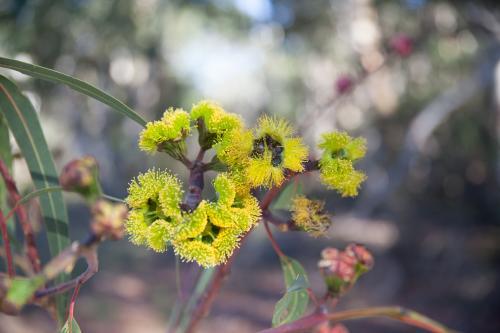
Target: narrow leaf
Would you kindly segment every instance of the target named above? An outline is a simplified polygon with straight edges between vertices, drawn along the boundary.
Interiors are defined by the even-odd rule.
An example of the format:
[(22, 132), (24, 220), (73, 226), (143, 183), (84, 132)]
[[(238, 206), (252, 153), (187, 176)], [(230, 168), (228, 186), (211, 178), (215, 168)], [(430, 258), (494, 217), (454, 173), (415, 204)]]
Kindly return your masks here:
[(63, 191), (62, 187), (58, 186), (54, 186), (56, 187), (48, 187), (39, 189), (31, 192), (22, 197), (16, 204), (19, 205), (23, 204), (36, 197), (39, 196), (44, 193), (53, 192), (58, 192)]
[[(6, 166), (10, 173), (11, 172), (12, 162), (12, 155), (9, 137), (9, 131), (8, 127), (7, 122), (4, 116), (0, 112), (0, 159)], [(8, 192), (4, 181), (0, 179), (0, 208), (3, 212), (7, 212), (9, 208), (8, 205)], [(6, 222), (10, 233), (15, 234), (15, 224)]]
[(275, 306), (272, 322), (272, 326), (275, 327), (299, 319), (305, 312), (307, 308), (309, 300), (309, 297), (306, 289), (309, 287), (308, 277), (305, 271), (299, 262), (289, 257), (281, 257), (281, 263), (283, 271), (285, 283), (287, 291), (283, 297), (279, 300)]
[[(30, 102), (12, 82), (0, 75), (0, 113), (5, 117), (27, 163), (35, 188), (40, 189), (59, 186), (58, 175), (35, 110)], [(69, 245), (68, 228), (68, 218), (65, 204), (61, 192), (48, 192), (40, 194), (40, 204), (47, 231), (47, 237), (51, 254), (54, 257)], [(65, 295), (58, 295), (56, 299), (60, 318), (64, 317), (66, 306)], [(66, 279), (62, 274), (55, 282), (62, 282)]]
[(78, 324), (74, 318), (72, 318), (70, 322), (69, 318), (61, 329), (60, 332), (61, 333), (81, 333), (81, 330)]
[(31, 64), (16, 60), (0, 57), (0, 67), (8, 68), (25, 74), (37, 78), (57, 83), (62, 83), (75, 90), (99, 101), (107, 105), (133, 120), (144, 127), (146, 122), (142, 117), (122, 102), (92, 85), (68, 75), (40, 66)]

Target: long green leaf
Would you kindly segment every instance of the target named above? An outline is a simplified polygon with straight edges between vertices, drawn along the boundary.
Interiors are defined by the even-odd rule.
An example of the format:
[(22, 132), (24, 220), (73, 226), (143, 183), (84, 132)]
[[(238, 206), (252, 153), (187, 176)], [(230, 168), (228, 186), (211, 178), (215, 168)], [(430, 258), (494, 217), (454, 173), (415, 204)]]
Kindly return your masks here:
[[(12, 153), (10, 145), (9, 135), (9, 131), (8, 127), (7, 122), (4, 116), (0, 112), (0, 159), (6, 166), (9, 171), (11, 171), (12, 163)], [(7, 197), (8, 195), (6, 185), (4, 181), (0, 179), (0, 209), (4, 212), (8, 212), (8, 204)], [(15, 234), (15, 224), (7, 222), (8, 227), (10, 233)]]
[(8, 68), (25, 74), (37, 78), (57, 83), (62, 83), (75, 90), (99, 101), (107, 105), (133, 120), (144, 127), (146, 122), (142, 117), (122, 102), (92, 85), (68, 75), (40, 66), (31, 64), (16, 60), (0, 57), (0, 67)]
[[(0, 75), (0, 111), (5, 117), (27, 163), (34, 184), (37, 189), (59, 186), (58, 175), (35, 110), (30, 102), (12, 82)], [(42, 213), (46, 226), (50, 252), (53, 257), (69, 246), (68, 227), (68, 218), (65, 204), (61, 192), (48, 192), (40, 195), (40, 202)], [(66, 303), (64, 294), (56, 297), (60, 318), (64, 318)], [(65, 281), (65, 276), (61, 276), (55, 281), (60, 282)]]
[(289, 257), (284, 256), (280, 258), (284, 276), (285, 283), (287, 290), (284, 296), (279, 300), (275, 306), (272, 322), (272, 326), (275, 327), (299, 319), (304, 314), (307, 309), (309, 297), (306, 289), (309, 287), (308, 277), (305, 271), (299, 262)]

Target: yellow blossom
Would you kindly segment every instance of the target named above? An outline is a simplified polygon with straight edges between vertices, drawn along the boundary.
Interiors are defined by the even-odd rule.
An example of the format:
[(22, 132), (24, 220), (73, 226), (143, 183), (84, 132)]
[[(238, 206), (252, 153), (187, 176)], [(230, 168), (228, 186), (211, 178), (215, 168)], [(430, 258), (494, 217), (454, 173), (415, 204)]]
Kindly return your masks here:
[(300, 172), (304, 170), (303, 163), (307, 160), (308, 150), (299, 137), (292, 137), (293, 129), (285, 120), (264, 116), (259, 119), (257, 128), (255, 129), (253, 146), (247, 170), (248, 179), (254, 187), (259, 186), (270, 187), (280, 185), (285, 178), (285, 170)]
[(199, 143), (202, 148), (206, 150), (214, 146), (221, 138), (225, 133), (234, 129), (242, 128), (243, 124), (241, 119), (237, 114), (228, 113), (220, 106), (214, 102), (205, 100), (198, 103), (191, 108), (191, 119), (197, 122), (197, 126), (199, 134)]
[(174, 252), (178, 255), (184, 260), (188, 262), (196, 261), (199, 265), (205, 268), (212, 267), (220, 263), (218, 260), (218, 254), (215, 248), (210, 244), (205, 243), (201, 240), (195, 239), (188, 239), (190, 240), (178, 241), (174, 242)]
[(323, 134), (321, 143), (318, 146), (323, 149), (323, 153), (319, 162), (321, 178), (323, 182), (331, 188), (335, 189), (344, 196), (357, 196), (360, 184), (367, 178), (364, 174), (354, 169), (354, 163), (365, 155), (366, 149), (366, 141), (362, 138), (353, 139), (347, 133), (341, 132)]
[(146, 245), (157, 251), (165, 251), (168, 242), (172, 237), (174, 227), (179, 224), (182, 218), (180, 207), (182, 196), (182, 192), (181, 185), (177, 178), (165, 171), (158, 171), (153, 169), (141, 174), (131, 182), (128, 189), (129, 193), (126, 201), (131, 210), (125, 224), (125, 228), (132, 242), (138, 245)]
[(164, 114), (161, 120), (147, 123), (145, 129), (140, 133), (139, 146), (141, 150), (152, 153), (162, 149), (177, 159), (179, 153), (181, 153), (185, 148), (183, 141), (187, 135), (189, 135), (191, 130), (190, 117), (188, 113), (181, 109), (177, 109), (169, 108)]
[(291, 211), (292, 213), (292, 219), (297, 227), (309, 233), (315, 237), (324, 236), (331, 224), (330, 217), (324, 212), (324, 202), (317, 200), (310, 200), (303, 196), (298, 196), (293, 199)]

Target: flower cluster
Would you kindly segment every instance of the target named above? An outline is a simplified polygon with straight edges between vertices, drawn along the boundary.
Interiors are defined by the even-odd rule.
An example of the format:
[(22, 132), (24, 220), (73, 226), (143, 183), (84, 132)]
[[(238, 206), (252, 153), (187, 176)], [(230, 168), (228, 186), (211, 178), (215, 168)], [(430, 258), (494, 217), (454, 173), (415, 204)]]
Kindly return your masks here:
[(176, 158), (180, 157), (185, 150), (184, 138), (191, 133), (190, 116), (185, 110), (177, 109), (169, 108), (163, 115), (162, 120), (147, 123), (146, 128), (140, 133), (139, 146), (141, 150), (151, 153), (155, 153), (157, 151), (165, 151), (173, 157)]
[(364, 139), (360, 138), (353, 139), (347, 133), (341, 132), (323, 134), (319, 147), (324, 150), (319, 162), (322, 181), (329, 187), (338, 191), (343, 196), (357, 196), (360, 184), (367, 178), (364, 174), (354, 169), (354, 163), (365, 155), (366, 149), (366, 143)]
[[(185, 199), (181, 182), (173, 175), (166, 171), (150, 170), (140, 175), (130, 183), (127, 201), (130, 211), (125, 227), (133, 243), (147, 246), (161, 253), (171, 246), (176, 254), (186, 261), (195, 261), (206, 268), (225, 262), (239, 244), (240, 238), (255, 225), (261, 216), (261, 208), (252, 190), (261, 187), (266, 188), (279, 187), (292, 175), (304, 172), (309, 153), (301, 138), (294, 135), (294, 128), (285, 120), (264, 116), (259, 119), (255, 128), (247, 128), (239, 116), (225, 111), (222, 107), (212, 101), (201, 101), (193, 106), (189, 113), (181, 109), (168, 109), (160, 120), (148, 123), (139, 138), (139, 147), (148, 153), (164, 152), (181, 161), (190, 169), (191, 173), (198, 172), (198, 176), (191, 179)], [(323, 135), (323, 142), (319, 145), (325, 152), (319, 162), (311, 165), (318, 165), (324, 182), (344, 195), (355, 195), (364, 175), (354, 169), (352, 163), (364, 155), (364, 142), (358, 139), (353, 140), (343, 132)], [(330, 220), (324, 209), (324, 203), (300, 197), (295, 199), (292, 211), (294, 221), (299, 228), (316, 236), (323, 235), (330, 225)], [(203, 173), (206, 169), (220, 172), (212, 183), (218, 196), (215, 201), (202, 199)], [(186, 139), (191, 135), (194, 128), (198, 130), (198, 140), (201, 151), (196, 161), (190, 161), (186, 156)], [(216, 154), (210, 162), (203, 163), (204, 152), (212, 148)], [(200, 181), (193, 187), (192, 183), (195, 178)]]
[(174, 176), (165, 171), (150, 170), (134, 179), (129, 186), (129, 195), (126, 199), (127, 204), (132, 208), (126, 223), (126, 228), (132, 242), (138, 245), (145, 245), (158, 252), (165, 252), (169, 245), (173, 246), (175, 253), (187, 261), (195, 261), (204, 267), (209, 267), (225, 262), (238, 245), (240, 237), (254, 225), (260, 217), (260, 209), (257, 201), (253, 196), (237, 197), (234, 183), (226, 174), (220, 174), (214, 181), (214, 187), (219, 196), (217, 201), (210, 202), (203, 199), (193, 211), (181, 210), (182, 196), (182, 186), (180, 181)]

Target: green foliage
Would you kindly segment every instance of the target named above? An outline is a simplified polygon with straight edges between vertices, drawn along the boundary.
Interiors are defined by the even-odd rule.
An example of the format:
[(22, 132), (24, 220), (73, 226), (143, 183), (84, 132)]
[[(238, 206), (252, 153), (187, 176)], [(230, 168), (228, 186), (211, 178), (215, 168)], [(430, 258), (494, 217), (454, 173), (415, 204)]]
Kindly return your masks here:
[[(8, 169), (11, 169), (12, 161), (12, 155), (9, 138), (9, 131), (6, 119), (1, 112), (0, 114), (0, 159), (4, 162)], [(5, 183), (2, 181), (0, 181), (0, 210), (4, 211), (4, 212), (8, 211), (7, 196), (7, 191)], [(15, 224), (11, 222), (8, 226), (10, 232), (14, 233), (13, 228)]]
[[(5, 118), (26, 160), (34, 184), (37, 189), (59, 186), (58, 175), (48, 147), (37, 115), (31, 103), (11, 81), (0, 75), (0, 110)], [(68, 226), (68, 220), (66, 208), (61, 192), (49, 192), (40, 194), (40, 204), (44, 221), (47, 227), (47, 236), (51, 255), (55, 256), (69, 245)], [(57, 295), (58, 313), (62, 319), (66, 308), (65, 295)], [(65, 276), (57, 278), (57, 282), (65, 281)]]
[(282, 190), (279, 196), (273, 203), (271, 206), (271, 209), (276, 210), (289, 210), (292, 205), (292, 201), (297, 195), (301, 195), (303, 193), (302, 184), (300, 180), (296, 180), (290, 183), (286, 186), (284, 190)]
[(0, 57), (0, 67), (12, 69), (33, 77), (57, 83), (61, 83), (83, 94), (93, 98), (107, 105), (143, 126), (145, 126), (146, 122), (143, 118), (130, 108), (120, 101), (90, 84), (65, 74), (44, 67), (31, 64), (16, 60)]
[(62, 333), (81, 333), (81, 330), (78, 324), (74, 318), (72, 318), (70, 322), (69, 318), (59, 332)]
[(19, 309), (27, 303), (32, 297), (37, 289), (44, 285), (46, 281), (43, 276), (37, 276), (32, 278), (28, 278), (18, 277), (14, 278), (8, 282), (9, 286), (6, 299), (15, 306)]
[(299, 319), (305, 312), (307, 308), (309, 300), (309, 297), (306, 289), (309, 287), (309, 283), (307, 275), (303, 267), (297, 260), (284, 256), (280, 258), (284, 276), (285, 283), (287, 290), (284, 296), (279, 300), (275, 306), (272, 322), (272, 326), (275, 327)]

